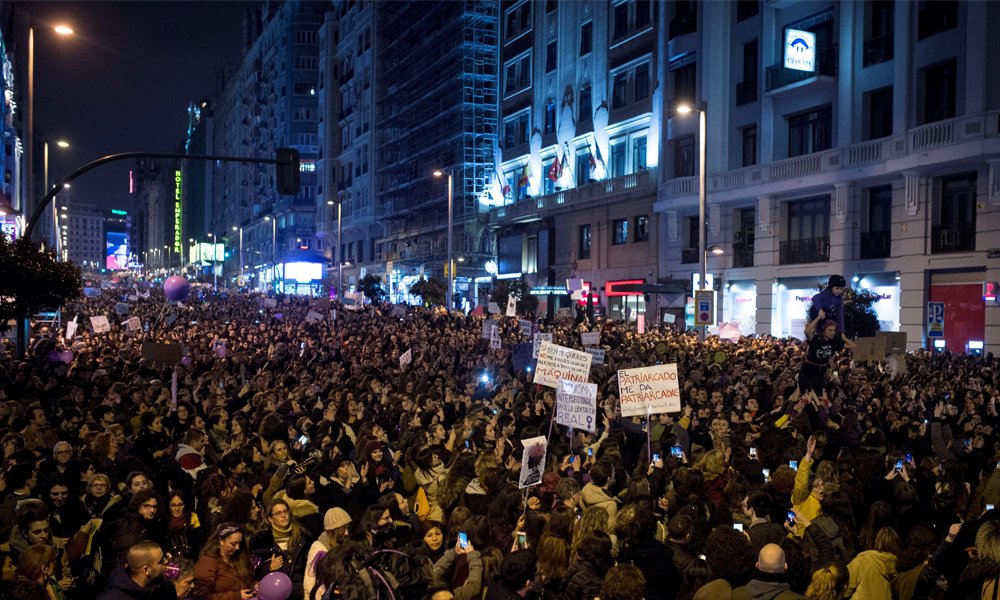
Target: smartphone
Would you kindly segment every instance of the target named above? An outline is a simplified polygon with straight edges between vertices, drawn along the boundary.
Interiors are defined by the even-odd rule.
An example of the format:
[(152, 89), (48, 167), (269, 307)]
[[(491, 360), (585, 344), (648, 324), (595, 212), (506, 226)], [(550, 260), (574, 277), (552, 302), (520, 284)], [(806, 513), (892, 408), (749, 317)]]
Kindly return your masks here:
[(683, 457), (683, 450), (680, 445), (676, 445), (671, 447), (671, 455), (674, 457), (679, 459)]
[(299, 435), (298, 442), (303, 448), (306, 447), (309, 443), (309, 439), (307, 435), (304, 434), (300, 436)]
[(902, 459), (895, 461), (895, 469), (897, 472), (901, 472), (903, 470), (903, 466), (904, 462)]
[(470, 449), (470, 444), (469, 440), (465, 440), (465, 447), (466, 449)]
[(765, 478), (765, 480), (769, 480), (770, 476), (770, 469), (767, 469), (765, 468), (761, 470)]
[(923, 421), (924, 425), (928, 425), (930, 420), (925, 418)]
[(460, 547), (465, 550), (468, 546), (468, 537), (466, 531), (459, 531), (458, 538)]
[(967, 449), (970, 448), (971, 448), (972, 442), (972, 440), (970, 439), (965, 439), (963, 443), (963, 447)]
[(798, 467), (798, 461), (794, 460), (790, 460), (788, 464), (792, 469), (797, 471)]
[(758, 457), (757, 448), (752, 446), (749, 450), (749, 457), (752, 459), (757, 459)]
[(795, 525), (796, 522), (795, 515), (794, 511), (787, 511), (787, 520), (790, 524)]
[(519, 550), (527, 549), (526, 540), (526, 533), (522, 531), (518, 531), (516, 534), (516, 545)]
[(568, 463), (571, 464), (573, 464), (575, 459), (575, 455), (570, 455), (568, 459)]
[(588, 448), (587, 452), (589, 457), (593, 457), (594, 455), (594, 453), (593, 448)]
[(907, 452), (905, 455), (905, 462), (908, 463), (912, 463), (913, 461), (913, 457), (912, 452)]
[(987, 504), (986, 505), (986, 510), (989, 511), (994, 510), (995, 506), (994, 504), (989, 503)]
[(744, 531), (743, 524), (741, 523), (734, 523), (733, 525), (733, 529), (737, 531), (742, 532)]
[(654, 453), (652, 456), (652, 462), (654, 462), (654, 463), (660, 460), (660, 456), (658, 453)]

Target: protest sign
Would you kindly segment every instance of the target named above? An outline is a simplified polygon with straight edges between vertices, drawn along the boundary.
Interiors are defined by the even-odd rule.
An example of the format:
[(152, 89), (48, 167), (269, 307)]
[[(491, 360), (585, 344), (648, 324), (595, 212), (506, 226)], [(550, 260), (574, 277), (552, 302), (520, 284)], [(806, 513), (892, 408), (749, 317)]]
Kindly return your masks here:
[(393, 305), (393, 306), (390, 312), (390, 317), (395, 318), (404, 318), (406, 315), (406, 310), (405, 306), (401, 305)]
[(176, 314), (171, 313), (166, 316), (164, 320), (167, 326), (172, 326), (177, 319), (178, 318)]
[(99, 333), (110, 332), (111, 330), (110, 323), (106, 315), (101, 315), (99, 316), (94, 316), (90, 317), (91, 325), (95, 334)]
[(886, 355), (885, 346), (888, 338), (883, 337), (860, 337), (855, 340), (855, 347), (853, 351), (853, 360), (856, 362), (877, 362), (885, 360)]
[(135, 332), (141, 330), (142, 326), (141, 320), (136, 316), (134, 316), (125, 321), (126, 328), (130, 332)]
[(726, 322), (719, 326), (717, 334), (720, 339), (736, 343), (741, 339), (742, 335), (740, 331), (738, 322)]
[(516, 317), (516, 298), (513, 296), (509, 296), (508, 299), (506, 309), (505, 316), (510, 317)]
[(491, 339), (492, 332), (493, 328), (497, 326), (497, 321), (492, 319), (487, 319), (483, 321), (481, 329), (481, 339)]
[(592, 364), (597, 365), (603, 365), (605, 361), (606, 351), (602, 348), (595, 348), (589, 347), (584, 349), (588, 353), (593, 357)]
[(588, 353), (543, 341), (540, 346), (533, 382), (550, 387), (556, 387), (560, 379), (583, 382), (588, 380), (592, 360), (592, 356)]
[(523, 336), (531, 336), (533, 327), (531, 320), (519, 320), (520, 329)]
[(645, 314), (639, 314), (636, 318), (637, 329), (637, 333), (642, 334), (645, 332)]
[(335, 309), (330, 309), (329, 313), (330, 319), (330, 320), (335, 321), (337, 320), (337, 310)]
[(556, 312), (557, 318), (574, 318), (574, 309), (571, 307), (560, 307)]
[(497, 303), (495, 302), (490, 302), (488, 306), (488, 313), (491, 314), (500, 314), (500, 309)]
[(598, 331), (596, 332), (583, 332), (580, 334), (581, 338), (581, 342), (583, 346), (598, 346), (600, 343), (600, 332)]
[(618, 370), (618, 379), (622, 417), (642, 416), (681, 411), (677, 369), (677, 364), (666, 364), (655, 366)]
[(501, 339), (499, 333), (499, 328), (497, 324), (494, 324), (491, 330), (490, 335), (490, 347), (497, 350), (501, 349)]
[(549, 333), (534, 333), (533, 344), (532, 358), (536, 358), (537, 360), (540, 346), (543, 341), (551, 342), (553, 338), (553, 334)]
[(179, 344), (151, 342), (143, 342), (141, 348), (141, 357), (147, 361), (172, 365), (180, 362), (183, 352), (183, 347)]
[(265, 298), (264, 301), (264, 306), (267, 308), (276, 308), (277, 304), (277, 300), (274, 298)]
[(576, 429), (582, 429), (592, 433), (596, 431), (596, 399), (597, 385), (592, 383), (570, 381), (563, 379), (558, 382), (556, 389), (556, 423)]
[(404, 368), (412, 362), (412, 349), (409, 349), (399, 357), (399, 364), (401, 369)]
[(875, 333), (876, 338), (885, 338), (885, 351), (886, 355), (897, 353), (906, 353), (907, 336), (906, 332), (879, 331)]
[(521, 489), (542, 483), (542, 475), (545, 465), (545, 459), (547, 448), (547, 441), (545, 435), (522, 440), (523, 450), (521, 465), (521, 469), (518, 480), (520, 489)]
[(306, 321), (310, 323), (323, 321), (323, 318), (321, 314), (313, 310), (309, 310), (306, 316)]
[(73, 320), (67, 323), (66, 339), (69, 340), (73, 338), (77, 330), (78, 324), (77, 317), (74, 317)]
[(115, 304), (114, 310), (117, 315), (123, 315), (128, 314), (129, 310), (129, 304), (123, 302), (119, 302)]

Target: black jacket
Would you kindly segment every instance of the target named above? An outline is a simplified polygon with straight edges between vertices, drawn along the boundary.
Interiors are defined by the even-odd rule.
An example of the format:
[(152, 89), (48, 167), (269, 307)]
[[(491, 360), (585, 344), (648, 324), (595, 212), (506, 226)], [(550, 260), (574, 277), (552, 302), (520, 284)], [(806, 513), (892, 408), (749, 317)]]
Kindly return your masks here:
[[(314, 538), (307, 529), (302, 528), (302, 537), (298, 544), (289, 547), (283, 552), (284, 564), (281, 571), (289, 576), (293, 586), (290, 598), (300, 598), (304, 596), (304, 586), (303, 581), (308, 559), (308, 550)], [(276, 546), (273, 534), (269, 527), (256, 533), (251, 537), (250, 544), (251, 552), (262, 561), (255, 574), (259, 580), (270, 571), (269, 561), (271, 554), (265, 551), (272, 551)]]
[(96, 596), (96, 600), (177, 600), (175, 588), (171, 582), (162, 577), (156, 580), (149, 587), (141, 587), (131, 578), (122, 566), (117, 566), (110, 576), (106, 588)]
[(673, 560), (673, 553), (670, 547), (654, 539), (630, 541), (619, 551), (618, 564), (631, 564), (640, 569), (646, 580), (646, 589), (645, 600), (675, 600), (681, 579)]

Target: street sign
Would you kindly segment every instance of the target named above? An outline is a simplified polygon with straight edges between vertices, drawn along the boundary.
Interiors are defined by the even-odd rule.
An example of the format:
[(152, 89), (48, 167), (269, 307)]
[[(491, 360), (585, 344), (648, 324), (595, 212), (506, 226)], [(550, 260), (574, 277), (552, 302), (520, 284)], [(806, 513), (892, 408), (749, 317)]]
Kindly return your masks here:
[(715, 325), (714, 315), (715, 311), (714, 304), (714, 292), (711, 290), (695, 290), (695, 326)]
[(945, 305), (944, 302), (928, 302), (927, 309), (927, 338), (944, 338)]

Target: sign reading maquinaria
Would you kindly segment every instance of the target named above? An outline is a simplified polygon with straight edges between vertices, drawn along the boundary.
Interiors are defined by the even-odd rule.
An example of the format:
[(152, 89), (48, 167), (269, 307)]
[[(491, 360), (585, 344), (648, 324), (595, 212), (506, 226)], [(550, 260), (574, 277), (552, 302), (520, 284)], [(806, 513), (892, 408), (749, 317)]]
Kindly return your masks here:
[(539, 349), (536, 368), (533, 383), (556, 388), (560, 379), (572, 381), (584, 382), (588, 381), (592, 358), (589, 353), (579, 351), (542, 340)]

